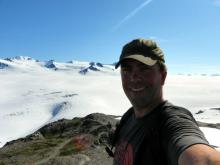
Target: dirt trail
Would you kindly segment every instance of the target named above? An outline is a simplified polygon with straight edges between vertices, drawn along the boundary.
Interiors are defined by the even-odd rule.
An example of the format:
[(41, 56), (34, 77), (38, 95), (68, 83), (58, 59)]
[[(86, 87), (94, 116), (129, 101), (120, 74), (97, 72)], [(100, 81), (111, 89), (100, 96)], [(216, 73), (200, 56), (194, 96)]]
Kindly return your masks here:
[(73, 138), (69, 138), (71, 139), (68, 139), (62, 143), (58, 145), (58, 146), (54, 148), (52, 152), (48, 153), (50, 154), (48, 157), (41, 160), (33, 164), (35, 165), (39, 165), (45, 163), (51, 159), (55, 157), (59, 154), (60, 150), (61, 149), (72, 140), (73, 140)]

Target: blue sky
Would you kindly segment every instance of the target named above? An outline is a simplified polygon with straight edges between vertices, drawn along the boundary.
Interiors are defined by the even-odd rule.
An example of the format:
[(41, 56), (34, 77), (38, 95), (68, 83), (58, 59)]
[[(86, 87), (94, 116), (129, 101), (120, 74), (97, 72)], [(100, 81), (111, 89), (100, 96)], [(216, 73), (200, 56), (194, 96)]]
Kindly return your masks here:
[(165, 54), (166, 62), (170, 71), (176, 73), (180, 72), (205, 73), (220, 73), (220, 0), (119, 0), (113, 0), (109, 1), (105, 0), (0, 0), (0, 58), (19, 56), (29, 56), (36, 59), (43, 60), (48, 60), (52, 59), (65, 62), (70, 60), (93, 61), (105, 63), (113, 63), (117, 60), (123, 45), (135, 38), (151, 38), (158, 42)]

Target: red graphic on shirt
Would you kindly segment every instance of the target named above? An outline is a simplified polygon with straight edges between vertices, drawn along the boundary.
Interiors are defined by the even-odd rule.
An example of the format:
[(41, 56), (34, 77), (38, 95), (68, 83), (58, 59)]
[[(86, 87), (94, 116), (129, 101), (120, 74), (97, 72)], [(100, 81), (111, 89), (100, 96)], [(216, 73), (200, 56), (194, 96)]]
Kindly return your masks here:
[(129, 143), (122, 141), (124, 142), (119, 142), (121, 143), (117, 144), (115, 152), (115, 161), (116, 161), (118, 165), (132, 165), (133, 163), (133, 148), (131, 144), (127, 144)]

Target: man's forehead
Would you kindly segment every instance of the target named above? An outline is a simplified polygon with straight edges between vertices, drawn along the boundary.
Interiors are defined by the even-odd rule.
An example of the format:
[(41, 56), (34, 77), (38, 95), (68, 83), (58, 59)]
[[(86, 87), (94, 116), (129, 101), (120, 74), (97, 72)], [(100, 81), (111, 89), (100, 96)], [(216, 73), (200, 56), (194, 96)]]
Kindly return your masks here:
[(148, 67), (152, 67), (141, 62), (134, 59), (123, 59), (125, 60), (121, 61), (121, 67), (125, 67), (135, 65)]

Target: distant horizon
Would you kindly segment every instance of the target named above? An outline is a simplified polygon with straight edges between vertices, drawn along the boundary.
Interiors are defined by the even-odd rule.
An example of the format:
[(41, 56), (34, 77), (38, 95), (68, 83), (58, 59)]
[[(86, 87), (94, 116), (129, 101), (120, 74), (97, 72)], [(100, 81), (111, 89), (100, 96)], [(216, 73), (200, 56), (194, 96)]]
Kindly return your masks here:
[[(220, 74), (220, 65), (199, 64), (178, 64), (168, 63), (166, 62), (167, 67), (169, 72), (170, 72), (173, 74), (207, 74), (211, 75), (212, 74)], [(45, 58), (40, 56), (36, 57), (34, 57), (27, 55), (14, 55), (16, 56), (10, 55), (12, 56), (3, 56), (5, 57), (0, 56), (0, 59), (12, 58), (21, 57), (21, 56), (25, 57), (29, 57), (36, 60), (43, 61), (48, 61), (53, 60), (56, 62), (63, 62), (63, 63), (71, 61), (75, 61), (90, 62), (99, 62), (103, 64), (105, 64), (114, 65), (117, 61), (118, 59), (114, 61), (104, 61), (97, 59), (93, 60), (93, 59), (90, 60), (81, 58), (77, 59), (77, 58), (64, 59), (54, 58), (53, 57), (49, 58)]]
[[(59, 61), (54, 59), (42, 60), (38, 59), (28, 56), (14, 56), (16, 57), (12, 57), (0, 58), (0, 60), (6, 60), (8, 59), (6, 58), (13, 59), (19, 59), (19, 61), (22, 57), (22, 59), (25, 58), (25, 59), (30, 58), (33, 60), (36, 60), (40, 62), (47, 62), (52, 60), (52, 61), (60, 63), (67, 63), (72, 61), (85, 62), (92, 63), (92, 62), (96, 63), (100, 63), (104, 65), (115, 65), (115, 64), (117, 61), (110, 63), (105, 63), (98, 61), (88, 61), (82, 60), (72, 59), (65, 61)], [(171, 69), (169, 66), (167, 66), (168, 70), (168, 74), (175, 75), (186, 75), (191, 76), (196, 75), (207, 76), (205, 75), (216, 76), (220, 76), (220, 67), (218, 72), (214, 72), (214, 71), (207, 72), (208, 69), (206, 67), (206, 72), (192, 72), (188, 71), (190, 72), (184, 71), (186, 72), (176, 71), (173, 69), (176, 67), (177, 69), (177, 66), (172, 66), (171, 65)], [(196, 66), (192, 66), (190, 67), (194, 67)], [(200, 67), (202, 66), (197, 66)], [(0, 62), (1, 64), (1, 61)]]

